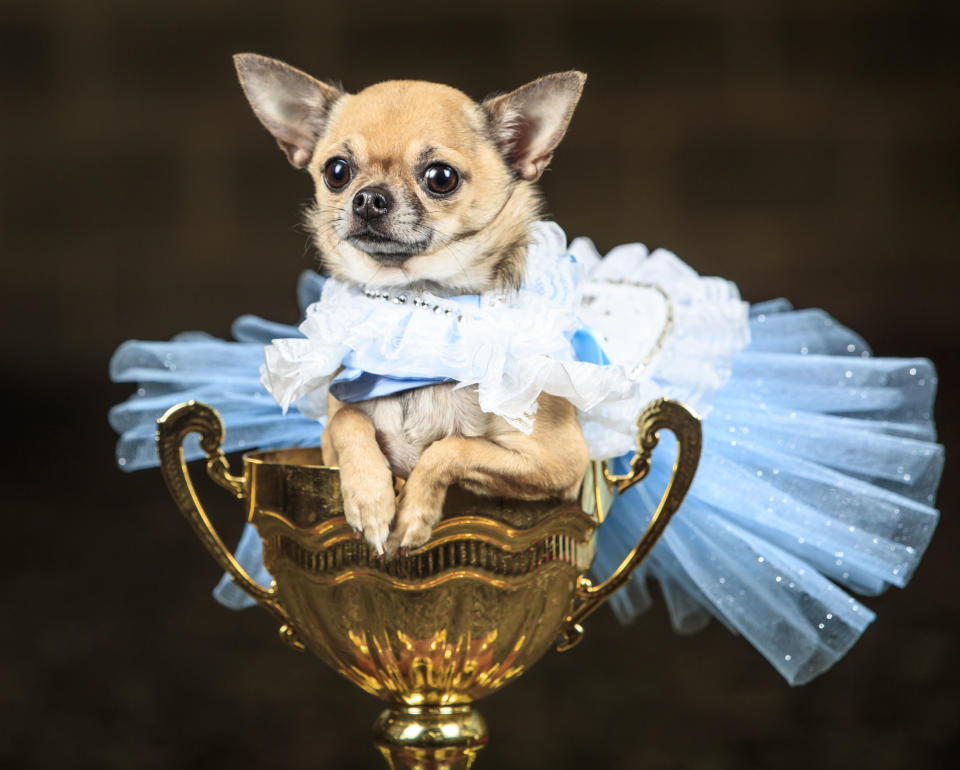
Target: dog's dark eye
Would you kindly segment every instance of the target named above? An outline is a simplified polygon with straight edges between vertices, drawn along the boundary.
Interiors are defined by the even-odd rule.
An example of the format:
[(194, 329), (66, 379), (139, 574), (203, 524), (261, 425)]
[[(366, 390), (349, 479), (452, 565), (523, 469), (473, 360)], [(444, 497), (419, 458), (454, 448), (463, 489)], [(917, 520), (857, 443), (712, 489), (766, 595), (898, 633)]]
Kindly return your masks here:
[(337, 190), (344, 187), (350, 181), (351, 175), (351, 171), (349, 163), (345, 160), (341, 158), (332, 158), (326, 163), (323, 173), (326, 184), (333, 190)]
[(460, 179), (456, 170), (451, 166), (444, 164), (434, 164), (427, 169), (424, 175), (424, 179), (430, 192), (439, 195), (443, 195), (451, 193), (458, 187)]

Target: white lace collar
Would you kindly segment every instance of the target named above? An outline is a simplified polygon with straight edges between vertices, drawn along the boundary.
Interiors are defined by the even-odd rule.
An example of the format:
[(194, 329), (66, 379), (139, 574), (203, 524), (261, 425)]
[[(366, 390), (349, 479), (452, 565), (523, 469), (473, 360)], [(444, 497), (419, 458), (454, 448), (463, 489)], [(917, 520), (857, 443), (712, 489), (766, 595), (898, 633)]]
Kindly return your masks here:
[[(620, 404), (625, 411), (665, 390), (657, 374), (677, 370), (682, 382), (690, 379), (692, 367), (699, 392), (712, 391), (725, 381), (726, 362), (747, 343), (746, 308), (729, 282), (702, 278), (671, 254), (659, 250), (650, 256), (640, 244), (618, 248), (602, 261), (590, 242), (580, 238), (568, 249), (564, 232), (554, 222), (534, 225), (523, 287), (515, 293), (444, 298), (425, 293), (369, 292), (333, 279), (326, 280), (320, 300), (309, 307), (300, 329), (305, 339), (278, 339), (266, 348), (261, 382), (285, 409), (292, 405), (312, 416), (323, 416), (326, 390), (332, 375), (343, 365), (393, 377), (456, 379), (458, 387), (477, 386), (481, 409), (499, 415), (523, 432), (531, 431), (539, 394), (547, 392), (570, 400), (581, 412), (585, 431), (598, 406)], [(605, 366), (576, 361), (570, 339), (584, 321), (601, 333), (612, 363)], [(655, 360), (648, 360), (652, 344), (661, 337), (669, 310), (673, 310), (672, 332), (660, 345)], [(632, 418), (625, 427), (627, 450), (632, 441)], [(660, 293), (632, 285), (638, 282), (661, 287)], [(585, 283), (585, 270), (593, 274)]]

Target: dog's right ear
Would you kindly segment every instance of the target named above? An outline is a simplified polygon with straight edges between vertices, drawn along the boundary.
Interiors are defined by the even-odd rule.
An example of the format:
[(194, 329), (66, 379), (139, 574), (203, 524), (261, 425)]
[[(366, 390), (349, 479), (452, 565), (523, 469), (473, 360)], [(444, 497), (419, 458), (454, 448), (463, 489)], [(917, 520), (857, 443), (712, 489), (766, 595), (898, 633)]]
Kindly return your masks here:
[(302, 169), (309, 163), (318, 140), (323, 132), (331, 107), (342, 96), (342, 92), (278, 60), (254, 54), (245, 53), (234, 55), (234, 62), (242, 88), (258, 119), (276, 139), (294, 167)]

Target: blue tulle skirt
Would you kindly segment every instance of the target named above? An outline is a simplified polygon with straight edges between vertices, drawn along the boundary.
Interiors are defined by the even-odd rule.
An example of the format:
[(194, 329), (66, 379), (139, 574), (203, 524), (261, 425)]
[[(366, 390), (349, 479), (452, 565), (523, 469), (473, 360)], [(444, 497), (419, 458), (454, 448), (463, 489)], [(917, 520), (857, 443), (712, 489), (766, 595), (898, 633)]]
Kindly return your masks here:
[[(929, 360), (872, 358), (865, 341), (820, 310), (795, 311), (785, 300), (752, 306), (749, 346), (734, 359), (731, 378), (716, 394), (703, 423), (704, 447), (696, 478), (679, 512), (629, 585), (612, 598), (614, 611), (627, 622), (650, 606), (649, 578), (658, 582), (676, 631), (693, 633), (713, 618), (746, 637), (792, 685), (807, 682), (840, 659), (874, 618), (874, 614), (846, 591), (875, 596), (891, 585), (903, 587), (913, 573), (935, 528), (939, 512), (932, 506), (944, 462), (931, 417), (937, 376)], [(110, 361), (113, 380), (138, 383), (134, 396), (110, 411), (110, 423), (120, 435), (116, 461), (127, 471), (156, 465), (156, 421), (171, 405), (195, 398), (217, 408), (226, 424), (225, 452), (319, 444), (322, 425), (292, 409), (285, 415), (258, 381), (264, 346), (276, 338), (301, 336), (295, 327), (244, 315), (233, 324), (233, 342), (198, 333), (183, 334), (168, 342), (126, 341)], [(640, 537), (669, 478), (674, 457), (668, 433), (654, 454), (648, 479), (616, 500), (598, 535), (594, 573), (605, 578)], [(271, 581), (262, 563), (259, 537), (248, 524), (237, 550), (237, 558), (262, 585)], [(225, 576), (215, 590), (218, 600), (235, 609), (254, 603)], [(319, 298), (323, 277), (305, 272), (297, 288), (301, 311)], [(184, 447), (188, 460), (204, 455), (195, 440)]]

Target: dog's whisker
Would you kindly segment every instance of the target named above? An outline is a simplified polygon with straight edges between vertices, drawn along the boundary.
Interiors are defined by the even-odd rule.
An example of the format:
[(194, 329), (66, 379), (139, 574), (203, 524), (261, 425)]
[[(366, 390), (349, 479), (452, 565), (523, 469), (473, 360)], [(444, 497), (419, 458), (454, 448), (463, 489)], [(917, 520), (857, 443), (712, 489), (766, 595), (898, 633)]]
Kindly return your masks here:
[(370, 282), (375, 278), (382, 268), (383, 266), (382, 264), (378, 264), (377, 268), (374, 271), (370, 276), (365, 279), (363, 288), (366, 289), (370, 288)]
[(438, 243), (437, 245), (449, 252), (466, 280), (468, 286), (472, 284), (471, 276), (464, 266), (457, 251), (457, 245), (452, 237), (433, 226), (421, 222), (413, 225), (420, 232), (427, 232), (430, 236), (439, 235), (446, 239)]

